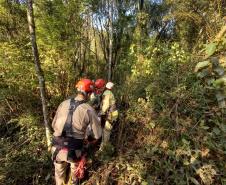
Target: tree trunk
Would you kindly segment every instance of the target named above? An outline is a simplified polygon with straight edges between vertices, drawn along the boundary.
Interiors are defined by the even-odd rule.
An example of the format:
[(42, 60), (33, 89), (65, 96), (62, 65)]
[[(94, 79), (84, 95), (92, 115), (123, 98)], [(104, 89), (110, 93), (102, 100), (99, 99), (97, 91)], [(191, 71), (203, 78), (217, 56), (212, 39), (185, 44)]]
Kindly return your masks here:
[(95, 29), (94, 25), (92, 25), (93, 31), (94, 41), (95, 53), (96, 61), (97, 73), (99, 73), (99, 60), (98, 56), (97, 43), (96, 30), (95, 31), (96, 27)]
[(108, 61), (109, 59), (108, 64), (108, 81), (111, 81), (112, 73), (112, 60), (113, 44), (113, 23), (112, 25), (113, 17), (113, 0), (109, 0), (109, 36), (110, 34), (109, 39), (109, 56)]
[(39, 81), (39, 86), (42, 104), (43, 115), (44, 117), (44, 122), (46, 133), (47, 145), (49, 149), (51, 144), (51, 139), (50, 135), (51, 131), (51, 128), (48, 121), (48, 114), (46, 101), (45, 88), (45, 81), (43, 71), (42, 71), (40, 63), (38, 50), (36, 40), (35, 26), (34, 19), (33, 8), (33, 4), (32, 0), (28, 0), (27, 3), (27, 14), (29, 30), (31, 43), (32, 45), (32, 50), (34, 57), (34, 61), (36, 73)]

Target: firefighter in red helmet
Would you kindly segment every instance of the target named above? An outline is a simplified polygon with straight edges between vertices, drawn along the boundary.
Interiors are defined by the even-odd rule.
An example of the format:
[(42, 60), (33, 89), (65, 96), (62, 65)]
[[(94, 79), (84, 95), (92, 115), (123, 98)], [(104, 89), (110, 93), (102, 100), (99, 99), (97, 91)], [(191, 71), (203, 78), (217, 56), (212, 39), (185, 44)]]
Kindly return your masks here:
[[(68, 100), (63, 101), (58, 108), (56, 114), (52, 123), (53, 131), (54, 129), (52, 148), (52, 155), (54, 163), (55, 169), (55, 175), (56, 185), (64, 185), (66, 178), (66, 170), (68, 165), (70, 165), (71, 171), (72, 180), (72, 184), (78, 183), (78, 179), (83, 177), (84, 171), (81, 161), (83, 162), (83, 156), (82, 152), (85, 135), (88, 125), (90, 125), (95, 139), (100, 139), (102, 132), (101, 125), (95, 111), (87, 102), (90, 96), (94, 89), (94, 83), (89, 79), (81, 79), (76, 85), (77, 93), (76, 97)], [(80, 162), (78, 166), (79, 160)]]
[(105, 89), (106, 81), (103, 79), (97, 79), (95, 82), (95, 90), (92, 94), (90, 98), (90, 103), (97, 112), (99, 112), (100, 108), (100, 106), (102, 98), (102, 94)]

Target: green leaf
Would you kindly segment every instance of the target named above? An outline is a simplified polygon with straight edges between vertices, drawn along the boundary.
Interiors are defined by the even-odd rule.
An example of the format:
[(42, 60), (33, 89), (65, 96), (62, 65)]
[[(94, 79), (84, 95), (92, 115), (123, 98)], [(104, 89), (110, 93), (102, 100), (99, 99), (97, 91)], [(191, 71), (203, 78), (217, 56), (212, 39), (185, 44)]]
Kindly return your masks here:
[(220, 100), (222, 101), (218, 101), (219, 107), (221, 108), (225, 108), (226, 106), (225, 100)]
[(195, 72), (197, 72), (202, 69), (208, 67), (210, 65), (210, 61), (205, 61), (197, 63), (196, 67), (195, 68)]
[(218, 67), (213, 70), (213, 71), (217, 73), (219, 76), (223, 76), (225, 72), (224, 68), (222, 67)]
[(216, 97), (218, 102), (224, 100), (226, 98), (224, 94), (220, 92), (219, 91), (216, 95)]
[(151, 150), (152, 154), (153, 153), (159, 150), (158, 147), (159, 146), (154, 146)]
[(196, 185), (200, 185), (200, 184), (195, 178), (191, 177), (190, 178), (191, 182), (195, 184)]
[(224, 38), (226, 37), (222, 38), (223, 44), (226, 44), (226, 38)]
[(219, 87), (225, 85), (226, 85), (226, 76), (223, 77), (218, 79), (213, 82), (213, 84), (215, 87)]
[(210, 43), (206, 45), (206, 50), (205, 48), (207, 56), (208, 57), (212, 56), (215, 52), (217, 47), (217, 43), (211, 42), (213, 43)]
[(211, 59), (210, 59), (214, 68), (219, 66), (219, 58), (217, 57), (211, 57)]
[(201, 128), (205, 130), (207, 130), (211, 127), (206, 126), (202, 126)]
[(208, 85), (212, 85), (215, 80), (212, 78), (207, 79), (206, 81)]
[(213, 131), (216, 135), (219, 135), (220, 134), (220, 130), (216, 127), (215, 128), (214, 126)]
[(190, 142), (183, 138), (182, 137), (182, 142), (185, 144), (189, 144)]
[(226, 125), (221, 125), (221, 129), (225, 134), (226, 132)]
[(197, 74), (198, 79), (199, 78), (203, 78), (209, 75), (210, 74), (208, 69), (205, 69), (203, 70)]
[(148, 185), (148, 182), (144, 181), (142, 181), (141, 185)]
[(188, 160), (186, 159), (187, 160), (183, 160), (183, 164), (186, 166), (188, 166), (190, 164)]
[(150, 122), (148, 126), (152, 129), (154, 129), (156, 125), (154, 124), (156, 123)]

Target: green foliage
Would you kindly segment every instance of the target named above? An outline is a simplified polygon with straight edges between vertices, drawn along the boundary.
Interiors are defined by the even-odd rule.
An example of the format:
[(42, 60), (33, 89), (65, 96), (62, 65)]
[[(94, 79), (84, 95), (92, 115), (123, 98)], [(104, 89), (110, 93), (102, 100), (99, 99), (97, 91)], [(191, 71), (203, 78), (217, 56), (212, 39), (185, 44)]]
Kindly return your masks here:
[[(119, 141), (112, 140), (114, 147), (108, 144), (99, 159), (105, 162), (91, 172), (92, 177), (97, 178), (107, 172), (109, 163), (112, 167), (107, 177), (102, 177), (91, 183), (120, 184), (182, 184), (224, 184), (226, 178), (224, 173), (225, 169), (224, 163), (226, 150), (225, 139), (226, 134), (225, 119), (226, 78), (225, 73), (225, 52), (226, 44), (225, 33), (218, 39), (213, 40), (224, 23), (223, 19), (224, 1), (219, 1), (165, 0), (167, 1), (139, 1), (139, 5), (134, 1), (112, 1), (114, 5), (113, 18), (113, 79), (116, 84), (115, 89), (121, 114), (116, 133)], [(12, 1), (0, 0), (0, 120), (1, 124), (0, 159), (3, 164), (0, 168), (0, 184), (50, 184), (52, 180), (51, 167), (51, 161), (45, 145), (45, 132), (42, 122), (42, 111), (39, 92), (38, 81), (35, 73), (31, 48), (28, 35), (26, 12), (26, 3), (22, 1)], [(109, 8), (107, 2), (94, 0), (51, 1), (39, 0), (34, 5), (37, 41), (42, 68), (45, 76), (50, 121), (55, 113), (55, 109), (63, 99), (73, 94), (74, 82), (81, 77), (97, 78), (106, 76), (106, 72), (109, 53)]]
[(39, 178), (42, 177), (47, 177), (50, 172), (45, 171), (50, 169), (50, 160), (48, 154), (46, 153), (44, 128), (39, 123), (39, 116), (35, 116), (31, 114), (24, 114), (17, 118), (11, 120), (5, 124), (3, 124), (0, 130), (0, 134), (1, 132), (3, 137), (2, 136), (0, 143), (1, 148), (1, 152), (0, 156), (4, 163), (0, 168), (1, 175), (0, 182), (3, 184), (22, 184), (30, 182), (38, 184), (45, 184), (52, 179)]
[(16, 40), (18, 44), (18, 46), (22, 46), (20, 44), (21, 40), (23, 42), (26, 38), (26, 34), (25, 34), (27, 29), (26, 22), (26, 7), (24, 4), (16, 3), (12, 1), (1, 0), (0, 3), (0, 21), (1, 25), (0, 32), (0, 41), (2, 42)]
[(99, 151), (98, 159), (101, 161), (107, 162), (107, 161), (111, 160), (111, 159), (113, 156), (115, 151), (114, 147), (111, 143), (107, 143), (103, 148), (103, 149), (100, 153)]
[(215, 52), (217, 47), (217, 44), (213, 42), (214, 43), (207, 44), (205, 49), (207, 57), (208, 57), (212, 56)]
[[(217, 103), (222, 102), (226, 96), (222, 94), (224, 87), (224, 69), (220, 61), (225, 61), (216, 58), (208, 59), (195, 65), (194, 58), (196, 58), (178, 43), (159, 44), (159, 46), (154, 48), (150, 41), (148, 49), (141, 54), (135, 52), (131, 52), (135, 61), (131, 69), (132, 76), (130, 80), (130, 85), (126, 84), (125, 88), (130, 101), (130, 108), (126, 111), (125, 126), (125, 130), (126, 140), (121, 141), (126, 148), (132, 148), (127, 155), (138, 156), (138, 160), (134, 160), (132, 164), (138, 163), (145, 168), (143, 175), (137, 174), (137, 178), (133, 178), (135, 182), (153, 184), (186, 184), (190, 183), (199, 184), (219, 184), (224, 181), (225, 175), (217, 176), (224, 168), (220, 160), (216, 159), (215, 154), (222, 160), (225, 153), (225, 129), (224, 131), (225, 114), (222, 108), (222, 103), (219, 108)], [(221, 55), (222, 51), (216, 44), (208, 47), (204, 51), (207, 55), (212, 56)], [(131, 172), (127, 171), (122, 174), (122, 178), (132, 175), (136, 170)], [(129, 133), (133, 133), (133, 136), (129, 136)], [(192, 70), (195, 69), (195, 74)]]
[[(211, 91), (215, 91), (212, 93), (214, 93), (218, 102), (220, 108), (225, 108), (226, 106), (225, 102), (226, 94), (226, 87), (225, 80), (226, 76), (225, 75), (225, 71), (224, 67), (220, 64), (219, 59), (219, 57), (213, 57), (208, 60), (203, 62), (199, 62), (196, 66), (195, 71), (198, 72), (197, 76), (202, 79), (204, 80), (206, 90), (207, 88)], [(207, 57), (209, 57), (215, 53), (216, 53), (217, 48), (217, 44), (215, 43), (211, 43), (206, 46), (205, 51), (207, 53)], [(222, 51), (220, 50), (218, 50), (218, 53)]]

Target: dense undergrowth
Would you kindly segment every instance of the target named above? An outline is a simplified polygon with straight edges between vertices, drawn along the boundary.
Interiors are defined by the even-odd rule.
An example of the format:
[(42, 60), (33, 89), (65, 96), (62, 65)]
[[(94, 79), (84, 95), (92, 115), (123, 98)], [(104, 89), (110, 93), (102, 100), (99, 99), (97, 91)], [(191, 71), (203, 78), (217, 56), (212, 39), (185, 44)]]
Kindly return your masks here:
[[(36, 111), (29, 110), (29, 107), (25, 106), (23, 111), (19, 112), (18, 113), (16, 101), (8, 101), (8, 106), (4, 106), (6, 102), (1, 101), (1, 107), (5, 108), (5, 110), (1, 110), (1, 126), (0, 131), (1, 135), (0, 148), (0, 158), (2, 164), (0, 168), (0, 184), (47, 184), (51, 179), (51, 162), (49, 154), (47, 152), (45, 141), (44, 128), (41, 123), (40, 116)], [(37, 105), (33, 107), (40, 106)]]
[[(223, 107), (225, 99), (219, 97), (224, 97), (225, 89), (225, 78), (224, 74), (225, 66), (225, 53), (220, 50), (212, 57), (207, 58), (208, 65), (203, 65), (203, 62), (198, 63), (192, 58), (187, 55), (177, 44), (173, 44), (168, 51), (168, 57), (166, 52), (167, 48), (163, 48), (164, 52), (164, 59), (156, 60), (152, 61), (150, 71), (143, 72), (139, 74), (139, 69), (130, 83), (125, 88), (123, 93), (127, 93), (128, 108), (123, 113), (120, 127), (124, 130), (119, 133), (119, 156), (114, 161), (114, 166), (112, 173), (119, 184), (197, 184), (226, 184), (225, 163), (225, 155), (226, 143), (225, 110)], [(175, 48), (177, 55), (183, 55), (180, 62), (177, 56), (172, 64), (171, 56), (175, 56)], [(206, 70), (210, 71), (206, 76), (202, 73)], [(147, 63), (152, 60), (147, 55)], [(160, 52), (159, 56), (162, 56), (161, 49), (156, 49)], [(142, 71), (142, 65), (140, 64), (140, 70)], [(203, 50), (208, 54), (207, 49)]]
[[(225, 152), (226, 148), (225, 141), (226, 137), (225, 112), (215, 95), (225, 85), (218, 87), (207, 83), (205, 79), (212, 76), (204, 76), (200, 78), (196, 73), (210, 67), (206, 65), (201, 67), (202, 62), (195, 66), (191, 59), (176, 43), (168, 48), (168, 55), (164, 47), (165, 60), (151, 60), (156, 51), (154, 48), (152, 55), (148, 54), (146, 61), (152, 65), (146, 73), (134, 73), (131, 77), (131, 83), (123, 86), (116, 93), (119, 101), (120, 117), (112, 136), (112, 142), (113, 146), (109, 146), (103, 155), (95, 159), (93, 164), (98, 163), (97, 166), (89, 168), (89, 179), (83, 184), (149, 184), (196, 184), (225, 184)], [(35, 104), (39, 100), (34, 96), (26, 95), (26, 100), (18, 95), (1, 101), (1, 153), (1, 184), (53, 184), (53, 172), (50, 155), (47, 151), (43, 127), (40, 118), (41, 113), (36, 111), (40, 104)], [(175, 48), (179, 50), (178, 55), (182, 54), (183, 66), (170, 61)], [(218, 72), (211, 74), (216, 82), (219, 78)], [(218, 59), (209, 57), (210, 63)], [(224, 64), (220, 62), (221, 69), (224, 69)], [(219, 52), (218, 55), (224, 56), (224, 52)], [(161, 49), (157, 49), (161, 56)], [(163, 81), (163, 76), (167, 77)]]
[[(120, 112), (120, 117), (114, 128), (111, 138), (111, 143), (101, 155), (94, 157), (92, 165), (88, 167), (89, 176), (83, 184), (98, 185), (107, 184), (131, 185), (226, 185), (226, 179), (226, 104), (226, 78), (225, 74), (226, 62), (226, 54), (225, 1), (219, 0), (205, 0), (195, 1), (189, 0), (139, 1), (138, 9), (135, 1), (119, 1), (115, 8), (115, 20), (113, 20), (113, 80), (116, 85), (114, 90)], [(41, 185), (54, 184), (53, 167), (46, 144), (45, 132), (42, 115), (42, 107), (39, 95), (39, 89), (34, 67), (27, 31), (26, 8), (25, 1), (10, 1), (0, 0), (0, 125), (0, 184), (11, 185)], [(71, 4), (66, 1), (40, 1), (34, 6), (37, 31), (37, 42), (40, 55), (40, 59), (46, 82), (46, 90), (50, 123), (55, 113), (55, 110), (62, 100), (73, 94), (75, 81), (82, 77), (87, 77), (95, 79), (107, 76), (108, 46), (110, 31), (106, 21), (108, 17), (106, 1), (81, 1), (73, 0)], [(99, 28), (96, 24), (103, 24), (103, 28)]]

